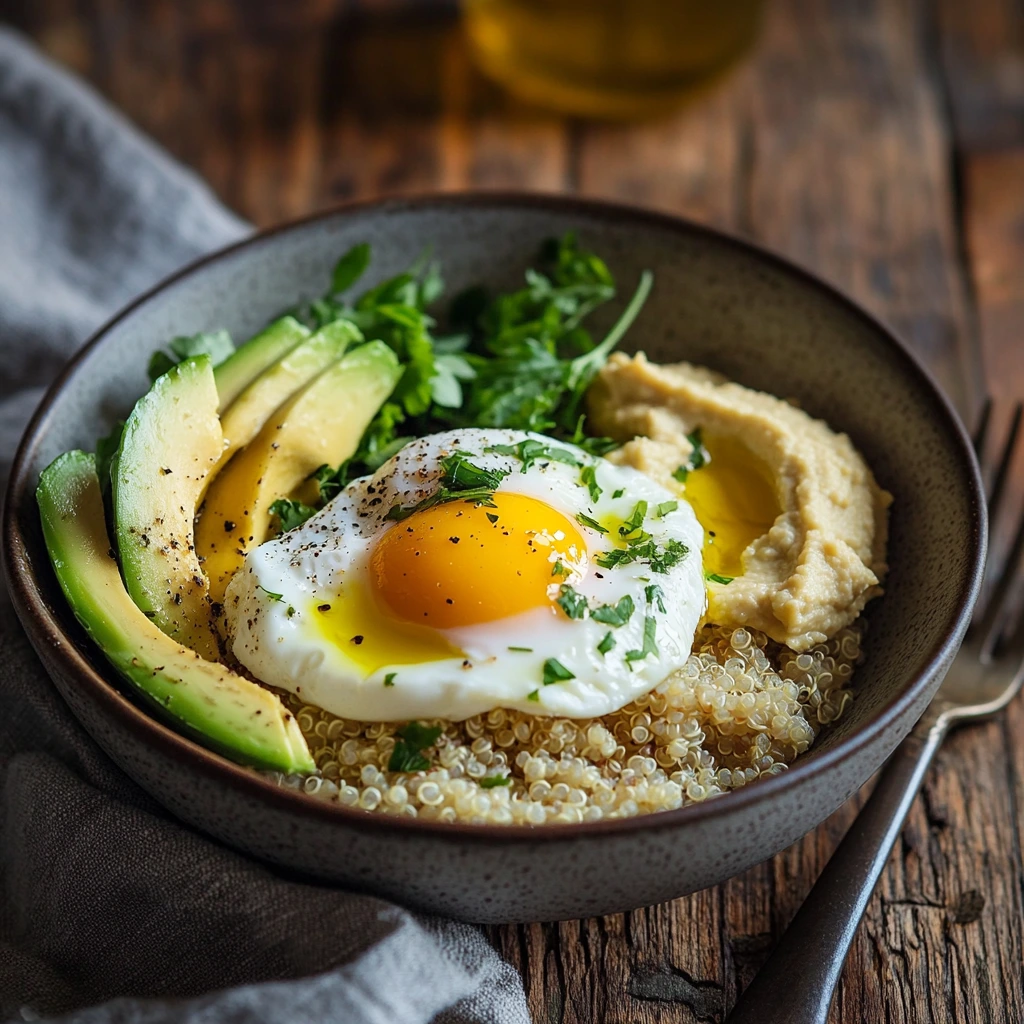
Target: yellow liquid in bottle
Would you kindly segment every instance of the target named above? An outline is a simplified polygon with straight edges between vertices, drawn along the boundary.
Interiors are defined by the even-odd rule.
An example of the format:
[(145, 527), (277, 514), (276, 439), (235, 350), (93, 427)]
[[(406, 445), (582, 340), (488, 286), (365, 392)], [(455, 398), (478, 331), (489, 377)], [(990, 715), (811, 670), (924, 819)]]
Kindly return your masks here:
[(756, 37), (763, 0), (477, 0), (463, 0), (466, 30), (474, 55), (483, 70), (515, 93), (531, 101), (572, 114), (606, 118), (626, 118), (658, 113), (692, 94), (741, 55)]

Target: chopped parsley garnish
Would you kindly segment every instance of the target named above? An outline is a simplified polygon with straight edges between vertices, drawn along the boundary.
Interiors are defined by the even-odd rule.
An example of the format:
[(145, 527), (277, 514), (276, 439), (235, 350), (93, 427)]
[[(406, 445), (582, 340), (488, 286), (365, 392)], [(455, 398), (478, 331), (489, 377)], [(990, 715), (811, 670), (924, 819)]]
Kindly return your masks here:
[(653, 616), (649, 615), (645, 617), (642, 649), (626, 651), (625, 659), (628, 664), (646, 659), (650, 655), (657, 654), (656, 635), (656, 620)]
[(596, 478), (596, 465), (590, 464), (582, 467), (580, 474), (580, 482), (587, 487), (592, 501), (597, 502), (600, 498), (603, 490), (599, 485)]
[(711, 573), (705, 573), (705, 579), (709, 581), (724, 585), (731, 583), (736, 577), (726, 576), (713, 572)]
[(511, 646), (511, 645), (506, 648), (510, 651), (515, 652), (522, 652), (531, 653), (533, 652), (533, 648), (522, 646)]
[(570, 571), (559, 558), (553, 565), (551, 575), (554, 576), (569, 576)]
[(549, 444), (530, 438), (511, 445), (493, 445), (484, 449), (484, 453), (494, 453), (517, 457), (522, 464), (521, 472), (525, 473), (538, 461), (554, 461), (569, 465), (576, 466), (580, 464), (578, 458), (571, 452), (564, 448)]
[(656, 605), (658, 609), (662, 614), (666, 613), (664, 601), (664, 593), (661, 587), (656, 584), (650, 584), (645, 589), (646, 600), (649, 605)]
[(271, 591), (261, 585), (257, 584), (257, 588), (263, 591), (272, 601), (277, 602), (283, 601), (283, 594), (274, 592)]
[(533, 702), (539, 702), (540, 698), (538, 689), (535, 689), (528, 694), (526, 699)]
[(679, 506), (679, 502), (675, 500), (665, 501), (656, 505), (655, 514), (658, 519), (662, 519), (668, 514), (677, 510)]
[(603, 655), (605, 655), (616, 646), (616, 641), (611, 631), (608, 631), (597, 646), (597, 650)]
[(615, 605), (605, 604), (591, 610), (591, 618), (595, 621), (607, 625), (618, 627), (627, 623), (633, 614), (635, 609), (634, 603), (631, 596), (627, 594), (622, 597)]
[(285, 533), (302, 525), (319, 510), (300, 502), (282, 498), (274, 501), (269, 508), (270, 513), (277, 518), (281, 532)]
[(689, 473), (704, 467), (711, 461), (711, 456), (702, 441), (701, 428), (697, 427), (694, 431), (687, 435), (687, 439), (692, 446), (692, 450), (685, 463), (679, 466), (672, 474), (674, 478), (681, 483), (686, 483)]
[(570, 620), (583, 620), (587, 614), (587, 601), (585, 597), (569, 585), (563, 583), (560, 588), (560, 593), (556, 601)]
[(612, 495), (614, 499), (620, 498), (625, 492), (624, 488), (619, 488), (614, 491)]
[(485, 513), (487, 520), (493, 524), (497, 522), (499, 518), (498, 514), (492, 513)]
[(644, 500), (639, 500), (635, 506), (629, 518), (623, 522), (618, 531), (620, 536), (627, 537), (641, 529), (647, 514), (648, 502)]
[(672, 538), (660, 546), (650, 538), (646, 538), (640, 543), (633, 543), (625, 548), (612, 549), (596, 556), (595, 561), (603, 568), (613, 568), (638, 561), (647, 562), (653, 571), (663, 574), (668, 572), (686, 557), (689, 552), (688, 546)]
[(583, 513), (577, 513), (576, 520), (581, 524), (589, 527), (602, 534), (607, 534), (608, 530), (597, 521)]
[(543, 684), (547, 686), (558, 682), (570, 680), (575, 678), (574, 674), (556, 659), (552, 658), (548, 658), (544, 663), (543, 670)]
[(490, 470), (474, 465), (464, 453), (455, 452), (438, 460), (442, 470), (440, 485), (437, 491), (411, 506), (393, 505), (385, 516), (387, 520), (401, 521), (413, 514), (436, 505), (454, 501), (463, 501), (494, 508), (493, 493), (509, 472), (502, 470)]
[(441, 726), (427, 727), (418, 722), (414, 721), (395, 731), (398, 738), (388, 763), (388, 770), (394, 772), (405, 772), (429, 770), (430, 762), (421, 752), (425, 749), (434, 745), (443, 731)]
[(479, 783), (480, 787), (484, 789), (488, 789), (505, 786), (511, 786), (513, 782), (512, 776), (504, 776), (496, 775), (483, 778)]
[(292, 618), (296, 613), (296, 609), (292, 606), (290, 604), (286, 610), (286, 614), (288, 618)]
[(383, 685), (386, 687), (392, 687), (395, 685), (394, 681), (398, 673), (393, 671), (386, 674), (383, 681)]

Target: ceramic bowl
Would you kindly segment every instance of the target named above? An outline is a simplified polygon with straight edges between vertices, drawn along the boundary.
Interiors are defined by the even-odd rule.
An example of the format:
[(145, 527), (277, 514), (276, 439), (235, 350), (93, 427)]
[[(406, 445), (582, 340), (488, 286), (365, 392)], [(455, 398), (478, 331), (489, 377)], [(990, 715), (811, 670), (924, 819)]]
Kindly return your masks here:
[[(5, 567), (21, 620), (53, 680), (79, 720), (117, 764), (179, 818), (242, 851), (317, 878), (375, 892), (412, 906), (478, 922), (553, 920), (616, 912), (665, 900), (717, 883), (773, 855), (816, 826), (866, 782), (921, 715), (961, 641), (979, 584), (986, 532), (982, 492), (970, 445), (953, 411), (915, 360), (880, 322), (815, 277), (747, 243), (672, 217), (576, 199), (487, 194), (396, 200), (351, 206), (262, 234), (193, 264), (135, 302), (95, 335), (49, 391), (25, 435), (13, 470), (4, 523)], [(626, 292), (644, 267), (656, 272), (656, 288), (627, 342), (659, 362), (689, 360), (716, 368), (743, 384), (798, 400), (803, 408), (849, 434), (895, 499), (891, 515), (890, 573), (884, 597), (871, 606), (864, 661), (855, 677), (856, 699), (841, 721), (788, 771), (705, 803), (633, 819), (540, 828), (446, 825), (366, 814), (277, 787), (167, 728), (138, 706), (73, 619), (49, 566), (33, 494), (41, 470), (56, 454), (73, 447), (89, 448), (147, 387), (146, 364), (152, 349), (169, 337), (221, 326), (244, 338), (301, 295), (317, 295), (337, 255), (359, 240), (373, 243), (372, 278), (397, 273), (428, 245), (442, 258), (451, 291), (474, 282), (515, 287), (542, 239), (572, 229), (605, 257)]]

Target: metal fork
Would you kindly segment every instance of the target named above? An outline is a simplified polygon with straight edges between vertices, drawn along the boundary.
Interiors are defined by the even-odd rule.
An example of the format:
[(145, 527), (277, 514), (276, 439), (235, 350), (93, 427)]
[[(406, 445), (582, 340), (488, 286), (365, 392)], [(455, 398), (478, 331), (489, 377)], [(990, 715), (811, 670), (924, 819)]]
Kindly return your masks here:
[[(1024, 547), (1024, 519), (1022, 515), (1006, 558), (990, 553), (979, 608), (962, 647), (925, 714), (887, 762), (872, 793), (773, 951), (728, 1018), (728, 1024), (825, 1024), (843, 965), (860, 921), (931, 762), (951, 727), (992, 715), (1004, 708), (1020, 689), (1024, 671), (1024, 620), (1007, 636), (1019, 579), (1018, 569)], [(997, 523), (1021, 426), (1022, 407), (1018, 402), (993, 472), (988, 502), (990, 524)], [(987, 402), (975, 440), (975, 448), (982, 463), (992, 406)]]

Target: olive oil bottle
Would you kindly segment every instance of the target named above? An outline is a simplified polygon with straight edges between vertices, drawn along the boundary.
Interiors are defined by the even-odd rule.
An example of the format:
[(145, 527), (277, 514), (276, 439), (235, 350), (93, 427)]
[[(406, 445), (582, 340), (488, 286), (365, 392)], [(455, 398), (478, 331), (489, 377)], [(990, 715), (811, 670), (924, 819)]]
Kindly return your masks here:
[(632, 118), (658, 113), (691, 95), (742, 54), (756, 37), (762, 0), (463, 0), (465, 25), (472, 51), (484, 72), (527, 100), (572, 114), (604, 118)]

